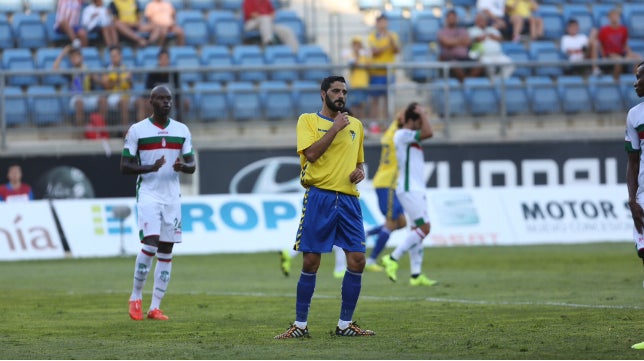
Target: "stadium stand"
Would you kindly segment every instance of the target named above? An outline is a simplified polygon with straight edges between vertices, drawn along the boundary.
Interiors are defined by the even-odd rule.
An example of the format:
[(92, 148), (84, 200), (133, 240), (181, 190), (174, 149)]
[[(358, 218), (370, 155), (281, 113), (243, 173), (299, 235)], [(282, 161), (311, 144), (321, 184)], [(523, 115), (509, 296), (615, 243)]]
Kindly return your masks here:
[[(35, 65), (33, 57), (29, 49), (22, 48), (5, 49), (2, 55), (2, 65), (3, 69), (7, 70), (24, 71), (35, 70)], [(7, 85), (20, 86), (26, 86), (37, 85), (39, 82), (38, 78), (34, 75), (23, 74), (19, 75), (8, 76)]]
[(466, 78), (463, 83), (465, 92), (465, 96), (469, 109), (470, 114), (474, 116), (491, 115), (499, 114), (499, 96), (496, 87), (492, 84), (488, 78)]
[(624, 107), (624, 101), (619, 84), (612, 76), (606, 75), (594, 76), (588, 78), (589, 88), (592, 99), (592, 103), (594, 107), (594, 111), (602, 113), (615, 112), (623, 111)]
[[(262, 48), (257, 45), (238, 45), (233, 48), (232, 58), (233, 64), (242, 67), (262, 67), (265, 63)], [(242, 70), (237, 75), (237, 79), (240, 81), (246, 81), (257, 82), (267, 80), (267, 73), (262, 70)]]
[(48, 125), (62, 123), (66, 116), (65, 107), (63, 106), (63, 102), (56, 90), (54, 86), (42, 85), (33, 85), (28, 88), (27, 93), (27, 99), (32, 122), (37, 125)]
[(291, 91), (286, 81), (272, 80), (260, 82), (259, 87), (259, 94), (263, 113), (267, 120), (292, 119), (297, 116), (294, 112), (294, 100)]
[(195, 96), (194, 94), (194, 104), (196, 104), (196, 110), (201, 120), (207, 122), (218, 120), (224, 120), (228, 119), (229, 113), (228, 103), (223, 88), (219, 83), (213, 82), (199, 82), (194, 85)]
[(227, 96), (229, 108), (232, 113), (232, 118), (237, 121), (243, 121), (255, 118), (257, 115), (262, 113), (261, 106), (261, 101), (253, 83), (249, 81), (236, 81), (228, 84), (227, 87)]
[(557, 84), (561, 102), (564, 113), (568, 114), (575, 113), (590, 113), (593, 109), (592, 100), (589, 88), (585, 83), (584, 79), (580, 76), (569, 75), (571, 76), (561, 76), (557, 78)]
[(297, 55), (293, 53), (292, 49), (285, 45), (274, 45), (265, 47), (264, 52), (264, 61), (266, 65), (276, 65), (288, 67), (288, 69), (282, 70), (271, 70), (269, 76), (271, 80), (278, 80), (290, 82), (298, 79), (299, 76), (297, 70), (295, 70), (298, 62)]
[(177, 24), (184, 30), (185, 45), (198, 46), (209, 43), (209, 30), (208, 23), (203, 15), (202, 11), (192, 9), (194, 10), (185, 10), (177, 11), (176, 18)]
[(0, 13), (0, 49), (4, 49), (13, 48), (15, 45), (15, 43), (13, 35), (13, 31), (7, 17), (5, 13)]
[(26, 100), (20, 87), (16, 86), (8, 86), (4, 88), (5, 104), (5, 114), (7, 125), (12, 126), (26, 124), (28, 119), (27, 116), (28, 110)]
[(550, 77), (546, 76), (530, 76), (526, 78), (526, 83), (528, 90), (529, 102), (533, 113), (537, 114), (562, 113), (558, 90)]
[(235, 74), (229, 70), (233, 62), (230, 52), (227, 46), (221, 45), (207, 45), (202, 47), (201, 52), (201, 61), (202, 65), (210, 67), (220, 67), (222, 70), (209, 71), (206, 75), (206, 80), (210, 82), (214, 82), (227, 83), (235, 80)]

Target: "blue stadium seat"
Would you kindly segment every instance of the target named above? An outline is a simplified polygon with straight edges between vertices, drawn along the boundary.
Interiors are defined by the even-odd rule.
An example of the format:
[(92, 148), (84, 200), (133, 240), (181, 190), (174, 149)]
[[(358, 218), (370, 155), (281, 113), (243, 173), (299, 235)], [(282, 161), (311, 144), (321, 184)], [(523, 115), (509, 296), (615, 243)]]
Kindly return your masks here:
[(0, 13), (0, 49), (14, 48), (15, 42), (13, 35), (13, 31), (11, 25), (8, 21), (7, 17), (4, 13)]
[(546, 39), (559, 41), (566, 31), (566, 26), (564, 22), (562, 14), (548, 13), (543, 13), (539, 16), (543, 19), (544, 37)]
[(358, 0), (357, 2), (358, 8), (359, 6), (360, 11), (375, 10), (381, 10), (384, 8), (386, 0)]
[(562, 8), (563, 12), (564, 22), (567, 23), (571, 19), (576, 19), (579, 24), (579, 33), (590, 34), (591, 29), (595, 26), (594, 23), (594, 19), (592, 13), (584, 3), (584, 5), (578, 4), (567, 4)]
[(400, 10), (404, 9), (409, 10), (415, 10), (416, 4), (416, 0), (389, 0), (389, 4), (392, 8), (397, 10), (400, 9)]
[(200, 119), (204, 121), (210, 121), (228, 119), (229, 115), (228, 104), (225, 91), (219, 83), (213, 82), (199, 82), (194, 84), (195, 100), (196, 107)]
[(622, 16), (624, 25), (627, 26), (629, 33), (629, 37), (638, 38), (644, 38), (644, 4), (629, 3), (625, 3), (622, 7)]
[(465, 78), (463, 83), (466, 99), (469, 106), (469, 113), (474, 116), (493, 115), (499, 115), (499, 97), (495, 86), (491, 83), (489, 79), (485, 77), (478, 78)]
[[(519, 63), (532, 61), (531, 60), (528, 52), (522, 44), (509, 41), (501, 43), (504, 54), (510, 57), (514, 63)], [(515, 76), (523, 78), (532, 75), (532, 68), (525, 66), (517, 66), (513, 74)]]
[(204, 12), (217, 9), (216, 8), (216, 2), (212, 0), (187, 0), (188, 4), (187, 8), (195, 10), (205, 11)]
[(619, 83), (611, 75), (603, 75), (601, 76), (592, 76), (588, 78), (589, 86), (592, 99), (592, 103), (596, 112), (604, 113), (605, 112), (622, 112), (626, 110), (624, 106), (622, 94)]
[[(233, 62), (236, 66), (247, 67), (260, 67), (265, 65), (264, 60), (264, 56), (261, 48), (256, 45), (238, 45), (233, 48), (232, 56)], [(267, 80), (267, 73), (263, 70), (242, 70), (237, 75), (237, 79), (240, 81), (260, 81)]]
[(232, 11), (220, 10), (211, 10), (207, 16), (207, 22), (212, 34), (212, 41), (217, 44), (223, 45), (234, 46), (242, 44), (242, 22)]
[(528, 94), (530, 101), (532, 112), (536, 114), (561, 113), (561, 105), (559, 101), (559, 94), (555, 85), (549, 77), (545, 76), (530, 76), (525, 79), (528, 90)]
[(242, 8), (243, 2), (243, 0), (218, 0), (219, 6), (221, 9), (238, 12)]
[(32, 13), (48, 13), (56, 11), (56, 0), (26, 0), (27, 6)]
[(331, 68), (323, 66), (325, 65), (331, 65), (329, 57), (320, 46), (313, 44), (301, 44), (298, 50), (298, 63), (305, 66), (317, 66), (313, 68), (302, 71), (301, 80), (311, 80), (315, 82), (319, 82), (331, 73)]
[(588, 87), (581, 76), (572, 76), (560, 76), (557, 80), (557, 84), (563, 110), (566, 114), (577, 113), (590, 113), (592, 110), (592, 98)]
[(264, 60), (267, 65), (285, 66), (290, 69), (278, 70), (271, 70), (269, 74), (270, 79), (272, 80), (293, 81), (299, 78), (299, 74), (295, 69), (297, 65), (297, 54), (293, 53), (292, 49), (285, 45), (272, 45), (264, 48)]
[(183, 28), (185, 40), (185, 45), (201, 46), (209, 43), (210, 33), (208, 23), (203, 15), (202, 11), (192, 9), (194, 10), (185, 10), (177, 11), (176, 16), (176, 23)]
[(476, 4), (476, 0), (451, 0), (451, 4), (454, 6), (471, 7), (475, 6)]
[(186, 8), (186, 4), (185, 4), (184, 0), (166, 0), (171, 3), (177, 12)]
[(388, 29), (393, 32), (397, 33), (401, 45), (410, 41), (412, 31), (411, 26), (411, 20), (405, 16), (402, 10), (390, 10), (383, 13), (386, 16), (388, 24)]
[[(55, 60), (62, 51), (60, 48), (40, 48), (36, 50), (35, 59), (36, 68), (40, 70), (52, 70)], [(46, 85), (64, 85), (68, 84), (67, 78), (63, 75), (51, 74), (53, 75), (42, 75), (41, 84)], [(68, 57), (64, 57), (61, 62), (60, 69), (68, 69), (70, 65), (69, 62)]]
[(64, 121), (66, 112), (61, 98), (57, 93), (54, 86), (38, 85), (34, 85), (27, 88), (28, 104), (32, 122), (37, 125), (54, 124), (61, 123)]
[(596, 28), (599, 28), (610, 23), (607, 16), (610, 11), (615, 8), (615, 4), (604, 4), (594, 3), (592, 6), (592, 11), (594, 23)]
[(319, 82), (308, 80), (297, 80), (292, 83), (291, 91), (292, 89), (293, 99), (295, 106), (295, 114), (310, 113), (318, 112), (321, 108), (320, 87)]
[(264, 81), (259, 83), (259, 93), (264, 116), (267, 120), (288, 119), (294, 119), (295, 117), (293, 99), (291, 91), (288, 85), (285, 81)]
[(151, 46), (149, 45), (144, 48), (138, 49), (136, 53), (136, 63), (138, 67), (149, 68), (155, 68), (158, 62), (157, 59), (160, 48), (159, 46)]
[(16, 86), (8, 86), (4, 88), (4, 108), (6, 124), (9, 126), (26, 124), (28, 121), (28, 110), (26, 99), (20, 87)]
[(303, 20), (299, 17), (295, 11), (286, 9), (279, 9), (275, 13), (274, 23), (286, 26), (290, 28), (294, 33), (300, 44), (307, 43), (307, 34), (306, 25)]
[(47, 37), (48, 42), (52, 44), (61, 45), (69, 43), (69, 38), (65, 34), (57, 32), (54, 28), (56, 14), (54, 13), (56, 12), (46, 13), (45, 20), (45, 26)]
[(231, 115), (234, 120), (239, 121), (261, 118), (261, 103), (259, 95), (252, 82), (244, 81), (229, 82), (226, 87), (229, 107), (231, 110)]
[(221, 70), (209, 71), (206, 74), (206, 80), (212, 82), (221, 82), (226, 83), (235, 80), (235, 74), (230, 71), (233, 63), (232, 56), (227, 46), (221, 45), (207, 45), (202, 47), (201, 52), (201, 61), (202, 65), (210, 67), (221, 67)]
[(80, 49), (83, 56), (83, 63), (90, 69), (103, 69), (110, 63), (104, 63), (99, 52), (98, 48), (94, 47), (84, 47)]
[(446, 0), (420, 0), (419, 2), (423, 9), (432, 9), (432, 8), (436, 9), (440, 9), (444, 8), (446, 4)]
[(17, 47), (22, 48), (36, 48), (45, 47), (48, 41), (45, 26), (41, 20), (39, 15), (35, 14), (17, 13), (13, 15), (12, 22), (12, 27)]
[(441, 17), (436, 17), (431, 10), (425, 10), (421, 11), (417, 11), (413, 12), (411, 18), (412, 36), (413, 42), (423, 42), (427, 43), (437, 41), (437, 33), (443, 26)]
[(0, 13), (9, 14), (17, 13), (21, 13), (24, 12), (24, 8), (23, 1), (21, 0), (2, 0), (4, 1), (0, 1)]
[(510, 115), (525, 114), (530, 113), (530, 103), (527, 90), (521, 79), (517, 77), (511, 77), (497, 82), (497, 88), (501, 99), (505, 102), (506, 114)]
[[(529, 51), (531, 59), (538, 62), (555, 62), (565, 60), (565, 58), (557, 47), (553, 41), (545, 40), (542, 41), (534, 40), (530, 42), (530, 47)], [(558, 76), (564, 74), (561, 66), (554, 65), (552, 66), (537, 66), (534, 71), (535, 75)]]
[[(187, 45), (183, 46), (174, 46), (169, 48), (170, 62), (171, 65), (181, 69), (198, 68), (201, 66), (200, 58), (195, 47)], [(195, 71), (182, 71), (179, 74), (180, 82), (194, 83), (202, 81), (202, 73)]]
[[(420, 43), (413, 43), (406, 45), (403, 49), (403, 59), (407, 62), (412, 64), (421, 66), (431, 62), (437, 61), (437, 57), (435, 53), (431, 52), (427, 43), (425, 41)], [(437, 69), (427, 69), (415, 68), (406, 70), (407, 76), (415, 82), (426, 82), (437, 77), (438, 71)]]
[(454, 78), (444, 79), (442, 78), (437, 80), (430, 84), (431, 96), (431, 101), (432, 107), (441, 117), (451, 116), (466, 115), (468, 107), (464, 91), (460, 82)]
[(622, 74), (619, 78), (619, 82), (623, 100), (626, 108), (630, 108), (642, 102), (644, 100), (638, 97), (635, 91), (633, 86), (635, 79), (634, 75), (630, 74)]
[[(29, 49), (22, 48), (5, 49), (2, 55), (2, 68), (9, 71), (31, 71), (35, 70), (35, 65), (33, 57)], [(35, 85), (39, 83), (37, 76), (24, 74), (26, 75), (12, 75), (7, 77), (7, 84), (17, 86), (28, 86)]]

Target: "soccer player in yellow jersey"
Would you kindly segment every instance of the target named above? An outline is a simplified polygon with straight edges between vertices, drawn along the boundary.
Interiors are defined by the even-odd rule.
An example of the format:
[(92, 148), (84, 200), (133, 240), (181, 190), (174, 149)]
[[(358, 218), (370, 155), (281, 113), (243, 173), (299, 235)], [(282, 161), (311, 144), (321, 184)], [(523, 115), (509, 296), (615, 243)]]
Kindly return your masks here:
[(297, 151), (300, 156), (301, 168), (300, 181), (305, 190), (301, 217), (294, 247), (303, 253), (303, 265), (297, 287), (296, 306), (296, 320), (287, 330), (274, 338), (281, 339), (304, 337), (309, 335), (307, 324), (309, 310), (316, 283), (316, 276), (321, 260), (321, 254), (331, 252), (334, 245), (341, 247), (346, 255), (347, 267), (342, 283), (341, 294), (342, 300), (339, 320), (335, 332), (339, 336), (362, 336), (375, 335), (373, 331), (359, 328), (352, 320), (361, 289), (362, 275), (365, 264), (365, 237), (357, 184), (365, 179), (364, 164), (364, 130), (361, 121), (348, 115), (345, 109), (348, 90), (345, 79), (340, 76), (330, 76), (322, 80), (320, 94), (323, 102), (321, 112), (303, 114), (299, 117), (296, 130), (297, 138)]
[(383, 14), (376, 19), (375, 30), (368, 35), (368, 43), (371, 53), (371, 64), (369, 85), (371, 89), (370, 94), (372, 103), (370, 107), (371, 113), (371, 117), (377, 119), (382, 119), (384, 112), (383, 108), (386, 102), (388, 80), (393, 80), (393, 76), (388, 79), (387, 70), (382, 66), (396, 62), (396, 56), (400, 50), (399, 39), (397, 33), (388, 30), (388, 21), (385, 15)]
[(377, 235), (376, 243), (369, 256), (366, 261), (366, 269), (370, 271), (382, 271), (382, 267), (377, 264), (378, 257), (386, 245), (392, 231), (406, 227), (406, 218), (402, 207), (396, 195), (396, 187), (398, 176), (398, 167), (393, 139), (393, 135), (401, 126), (403, 119), (403, 112), (400, 112), (392, 122), (381, 138), (381, 154), (378, 168), (372, 182), (378, 198), (380, 210), (385, 217), (385, 223), (375, 227), (367, 232), (366, 237), (370, 236)]

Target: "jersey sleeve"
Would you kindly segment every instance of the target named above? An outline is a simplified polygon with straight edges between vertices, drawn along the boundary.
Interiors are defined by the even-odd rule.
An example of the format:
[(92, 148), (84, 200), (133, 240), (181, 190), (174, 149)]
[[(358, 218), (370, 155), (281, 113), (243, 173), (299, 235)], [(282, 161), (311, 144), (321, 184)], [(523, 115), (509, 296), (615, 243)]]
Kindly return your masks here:
[(138, 135), (136, 131), (136, 128), (133, 124), (129, 129), (125, 137), (124, 146), (123, 153), (122, 151), (122, 156), (127, 157), (135, 157), (138, 152)]
[(185, 139), (182, 148), (182, 156), (194, 155), (191, 137), (191, 134), (188, 128), (184, 124), (185, 132)]
[(303, 151), (312, 145), (316, 140), (315, 134), (316, 136), (315, 122), (311, 121), (307, 114), (302, 114), (298, 119), (296, 128), (297, 142), (297, 150), (298, 154), (303, 154)]
[(625, 148), (627, 152), (638, 152), (641, 150), (640, 147), (639, 134), (638, 129), (635, 128), (633, 120), (633, 112), (634, 111), (630, 110), (627, 115), (625, 137)]
[(409, 144), (417, 142), (420, 138), (420, 131), (413, 130), (409, 129), (399, 129), (394, 135), (394, 144)]

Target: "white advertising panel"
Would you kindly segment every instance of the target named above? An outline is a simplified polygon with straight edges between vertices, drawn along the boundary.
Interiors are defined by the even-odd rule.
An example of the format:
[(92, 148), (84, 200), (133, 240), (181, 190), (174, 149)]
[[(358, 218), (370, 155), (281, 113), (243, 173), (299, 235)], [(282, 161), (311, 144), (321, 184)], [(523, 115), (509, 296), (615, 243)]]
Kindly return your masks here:
[(6, 203), (0, 202), (0, 260), (18, 260), (63, 258), (65, 254), (48, 201), (29, 201), (27, 202), (14, 202)]

